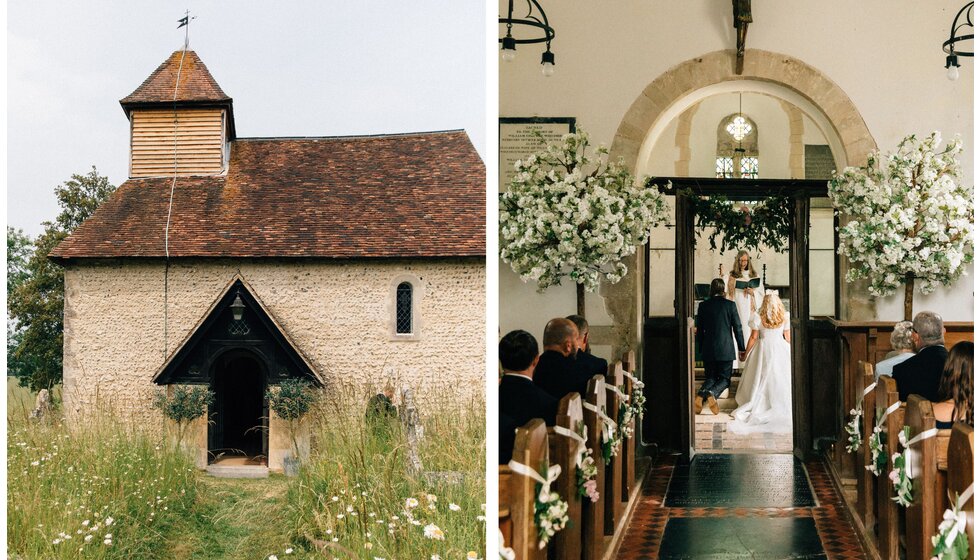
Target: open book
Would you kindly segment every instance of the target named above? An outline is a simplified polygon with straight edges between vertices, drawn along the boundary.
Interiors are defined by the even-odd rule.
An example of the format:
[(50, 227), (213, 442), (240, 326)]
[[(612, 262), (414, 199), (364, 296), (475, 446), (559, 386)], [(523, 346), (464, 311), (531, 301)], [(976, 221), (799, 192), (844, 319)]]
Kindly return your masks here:
[(761, 280), (759, 277), (755, 277), (748, 280), (736, 280), (735, 287), (737, 289), (753, 289), (757, 288), (761, 286)]

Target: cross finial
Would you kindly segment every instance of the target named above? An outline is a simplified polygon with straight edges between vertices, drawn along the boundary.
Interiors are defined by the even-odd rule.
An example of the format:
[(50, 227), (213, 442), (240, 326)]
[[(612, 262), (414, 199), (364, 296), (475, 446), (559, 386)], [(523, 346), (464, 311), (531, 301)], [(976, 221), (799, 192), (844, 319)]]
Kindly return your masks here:
[(185, 11), (185, 16), (178, 20), (179, 24), (177, 29), (185, 28), (185, 38), (184, 49), (186, 50), (189, 44), (189, 25), (191, 20), (196, 19), (196, 16), (192, 17), (190, 15), (189, 9)]

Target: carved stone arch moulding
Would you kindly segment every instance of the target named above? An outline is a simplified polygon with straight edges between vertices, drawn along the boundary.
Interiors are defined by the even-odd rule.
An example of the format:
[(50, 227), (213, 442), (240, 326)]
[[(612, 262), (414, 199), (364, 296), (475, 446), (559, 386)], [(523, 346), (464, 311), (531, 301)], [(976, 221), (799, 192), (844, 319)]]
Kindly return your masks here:
[[(792, 56), (756, 49), (746, 49), (743, 73), (735, 74), (735, 50), (716, 51), (682, 62), (662, 74), (645, 87), (626, 112), (618, 127), (610, 149), (610, 159), (622, 158), (631, 169), (636, 170), (644, 145), (654, 128), (672, 115), (686, 108), (678, 104), (699, 90), (737, 80), (761, 82), (789, 92), (803, 104), (819, 112), (813, 116), (829, 125), (828, 140), (837, 147), (835, 157), (840, 164), (851, 166), (864, 163), (869, 153), (877, 149), (876, 143), (858, 109), (843, 90), (821, 71)], [(638, 254), (625, 259), (630, 272), (617, 284), (602, 284), (600, 292), (619, 332), (626, 335), (625, 339), (606, 341), (614, 345), (614, 353), (636, 345), (634, 326), (641, 322), (639, 305), (622, 305), (627, 301), (636, 302), (642, 276), (636, 267), (641, 263)], [(840, 284), (839, 296), (848, 302), (848, 320), (870, 319), (875, 316), (874, 300), (867, 295), (866, 284)]]

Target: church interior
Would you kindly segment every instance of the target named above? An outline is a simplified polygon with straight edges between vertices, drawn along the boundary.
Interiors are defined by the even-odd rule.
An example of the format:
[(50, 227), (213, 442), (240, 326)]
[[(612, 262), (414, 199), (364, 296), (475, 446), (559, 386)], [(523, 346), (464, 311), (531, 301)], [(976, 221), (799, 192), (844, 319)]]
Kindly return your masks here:
[[(973, 551), (973, 457), (972, 354), (974, 302), (972, 251), (973, 183), (973, 2), (829, 3), (722, 2), (568, 3), (499, 1), (499, 114), (501, 223), (499, 272), (500, 408), (499, 525), (502, 549), (522, 558), (964, 558)], [(534, 270), (516, 250), (517, 211), (506, 202), (524, 196), (547, 155), (544, 146), (582, 132), (664, 204), (660, 218), (620, 260), (627, 268), (585, 289), (573, 273), (548, 286), (540, 280), (551, 251)], [(846, 200), (848, 184), (862, 201), (874, 197), (874, 176), (857, 182), (855, 170), (901, 165), (944, 156), (956, 152), (947, 177), (966, 195), (936, 211), (944, 217), (968, 216), (966, 253), (945, 247), (940, 258), (957, 272), (929, 287), (928, 273), (917, 271), (895, 281), (885, 270), (860, 264), (886, 260), (890, 249), (860, 260), (854, 248), (878, 218), (873, 210), (856, 214)], [(952, 377), (963, 352), (969, 388), (953, 417), (944, 408), (948, 390), (908, 389), (907, 370), (923, 378), (928, 353), (943, 355), (929, 375)], [(589, 371), (571, 388), (549, 382), (559, 362), (578, 372), (583, 354), (609, 368)], [(712, 337), (714, 299), (728, 300), (739, 334)], [(910, 217), (910, 238), (930, 236), (925, 212)], [(561, 325), (567, 316), (583, 341), (563, 348)], [(518, 360), (530, 333), (538, 358)], [(554, 237), (570, 240), (559, 219), (555, 218)], [(946, 225), (939, 237), (958, 238), (958, 226)], [(529, 380), (548, 397), (517, 386)], [(716, 357), (714, 340), (734, 353)], [(925, 145), (916, 157), (906, 148)]]

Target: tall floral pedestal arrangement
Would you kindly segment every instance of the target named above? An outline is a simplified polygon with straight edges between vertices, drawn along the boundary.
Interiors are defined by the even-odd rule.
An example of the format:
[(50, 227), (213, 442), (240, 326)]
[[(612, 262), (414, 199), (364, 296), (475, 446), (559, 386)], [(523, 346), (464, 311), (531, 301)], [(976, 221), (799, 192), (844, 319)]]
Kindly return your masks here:
[(973, 189), (961, 185), (958, 157), (963, 148), (958, 138), (943, 146), (940, 134), (935, 132), (921, 141), (912, 134), (901, 141), (896, 152), (888, 154), (871, 153), (865, 166), (847, 168), (830, 182), (829, 195), (837, 213), (850, 220), (839, 228), (840, 243), (838, 252), (846, 256), (851, 265), (846, 276), (847, 282), (866, 278), (870, 283), (869, 291), (876, 296), (891, 296), (903, 283), (905, 287), (905, 320), (911, 320), (914, 285), (918, 279), (921, 293), (929, 294), (940, 285), (949, 286), (964, 273), (964, 265), (973, 261)]
[(608, 150), (600, 146), (590, 155), (588, 134), (580, 131), (563, 136), (561, 141), (547, 145), (541, 151), (516, 162), (516, 173), (507, 191), (500, 196), (500, 256), (525, 282), (534, 281), (542, 291), (568, 277), (577, 284), (577, 313), (585, 316), (584, 291), (595, 292), (602, 278), (611, 283), (619, 282), (628, 271), (623, 258), (636, 252), (636, 246), (645, 243), (653, 226), (667, 220), (668, 209), (663, 195), (653, 188), (638, 187), (633, 177), (621, 162), (608, 163)]

